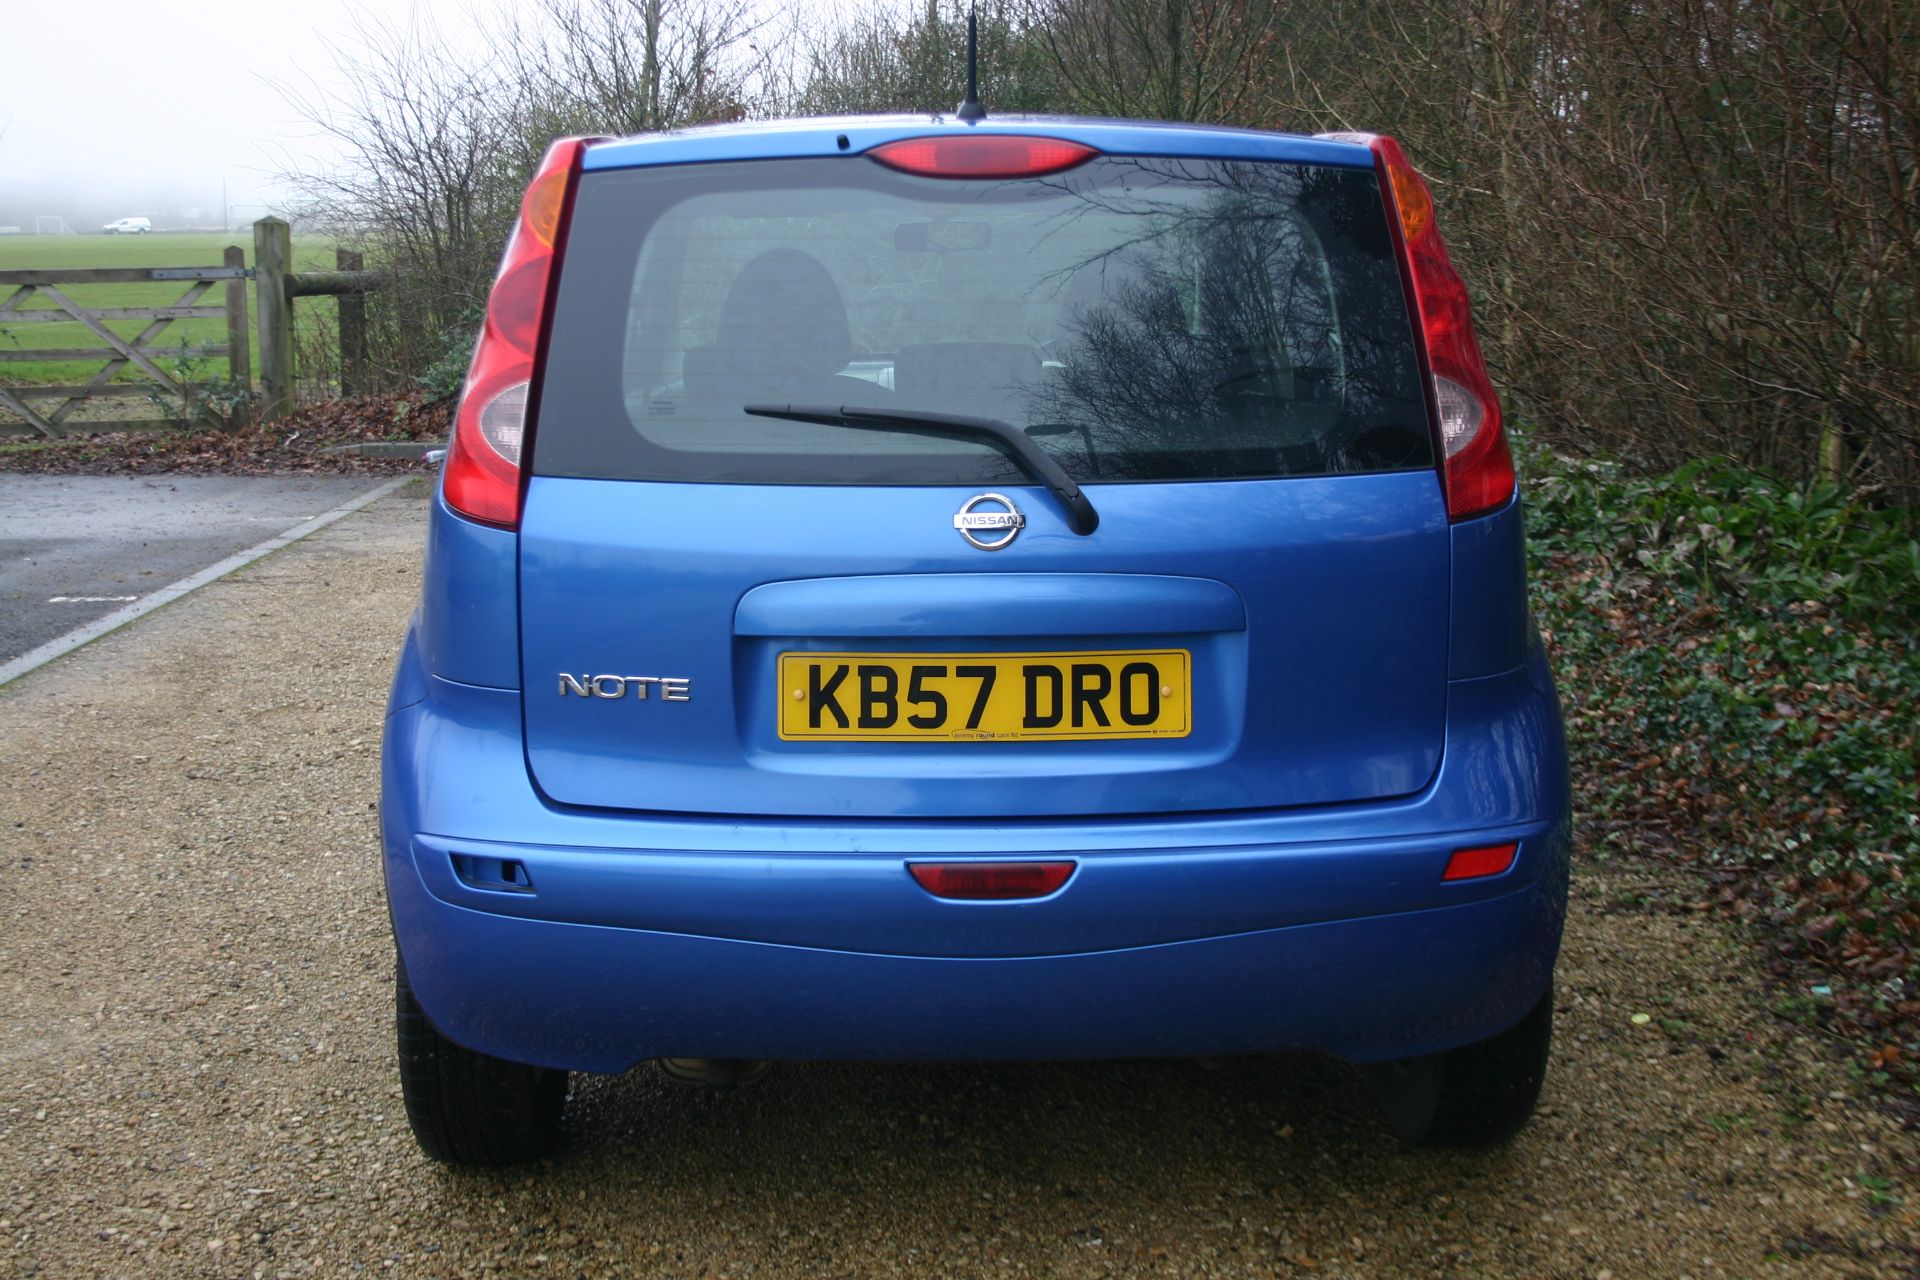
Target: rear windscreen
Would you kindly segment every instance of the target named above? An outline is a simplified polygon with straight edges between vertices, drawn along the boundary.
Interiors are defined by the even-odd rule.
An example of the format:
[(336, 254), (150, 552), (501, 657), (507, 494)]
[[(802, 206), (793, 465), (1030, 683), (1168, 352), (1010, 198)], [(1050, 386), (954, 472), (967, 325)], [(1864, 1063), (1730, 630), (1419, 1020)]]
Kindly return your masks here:
[(1080, 482), (1253, 478), (1431, 467), (1432, 446), (1400, 277), (1373, 172), (1295, 164), (1108, 157), (1044, 178), (955, 181), (907, 175), (856, 156), (689, 165), (584, 174), (567, 239), (537, 418), (532, 466), (535, 474), (595, 478), (802, 484), (981, 484), (1024, 480), (999, 453), (973, 442), (748, 416), (746, 404), (855, 406), (997, 418), (1025, 430)]

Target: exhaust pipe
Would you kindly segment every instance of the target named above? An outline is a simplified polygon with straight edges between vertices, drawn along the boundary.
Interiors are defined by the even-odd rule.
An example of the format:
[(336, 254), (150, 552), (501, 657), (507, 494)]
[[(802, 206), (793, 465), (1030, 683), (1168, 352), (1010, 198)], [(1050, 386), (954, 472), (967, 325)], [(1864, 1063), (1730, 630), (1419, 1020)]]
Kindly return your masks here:
[(691, 1086), (703, 1086), (717, 1092), (727, 1092), (740, 1085), (753, 1083), (765, 1075), (770, 1065), (766, 1060), (719, 1058), (660, 1058), (655, 1061), (663, 1074), (674, 1082)]

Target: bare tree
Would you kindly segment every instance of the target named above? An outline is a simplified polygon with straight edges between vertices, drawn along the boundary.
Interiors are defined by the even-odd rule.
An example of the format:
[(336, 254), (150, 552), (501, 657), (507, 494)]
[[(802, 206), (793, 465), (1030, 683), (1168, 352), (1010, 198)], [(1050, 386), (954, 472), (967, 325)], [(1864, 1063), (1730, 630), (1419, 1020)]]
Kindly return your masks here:
[(1270, 67), (1268, 118), (1304, 128), (1373, 127), (1399, 134), (1435, 183), (1448, 230), (1483, 306), (1490, 355), (1524, 419), (1561, 441), (1605, 447), (1645, 465), (1666, 467), (1702, 454), (1723, 454), (1792, 478), (1885, 487), (1912, 498), (1920, 486), (1920, 229), (1914, 222), (1920, 176), (1920, 10), (1902, 0), (1650, 5), (1629, 0), (1323, 0), (1287, 7), (1284, 53)]
[(378, 361), (392, 380), (430, 372), (438, 390), (455, 385), (496, 263), (526, 182), (549, 140), (558, 135), (642, 132), (743, 115), (750, 109), (766, 54), (753, 42), (760, 29), (746, 0), (549, 0), (530, 16), (509, 16), (501, 27), (455, 48), (435, 27), (417, 18), (395, 23), (361, 15), (348, 42), (331, 48), (344, 88), (328, 95), (282, 90), (303, 116), (338, 143), (343, 159), (335, 165), (285, 176), (304, 197), (308, 217), (361, 242), (369, 265), (387, 267), (392, 284), (374, 298), (370, 318)]
[[(1398, 134), (1437, 190), (1448, 236), (1474, 287), (1489, 355), (1520, 422), (1565, 444), (1605, 448), (1652, 467), (1714, 452), (1797, 478), (1873, 486), (1910, 501), (1920, 485), (1920, 5), (1896, 0), (1274, 0), (989, 0), (981, 11), (983, 92), (992, 111), (1065, 110), (1294, 129), (1377, 128)], [(459, 334), (482, 295), (524, 179), (548, 138), (560, 133), (629, 133), (774, 112), (947, 111), (964, 83), (964, 9), (959, 0), (871, 7), (830, 19), (796, 9), (770, 27), (750, 0), (548, 0), (457, 58), (430, 28), (363, 24), (356, 45), (336, 51), (349, 87), (304, 112), (341, 143), (346, 163), (299, 181), (315, 206), (367, 235), (369, 258), (394, 265), (404, 286), (379, 300), (392, 368), (416, 371), (436, 345), (420, 335)]]
[(525, 99), (543, 113), (542, 122), (554, 133), (602, 132), (623, 135), (745, 117), (763, 94), (763, 72), (769, 60), (771, 21), (760, 16), (751, 0), (545, 0), (530, 21), (515, 21), (510, 41), (513, 75)]
[(1065, 92), (1075, 108), (1097, 114), (1183, 121), (1236, 122), (1251, 108), (1250, 92), (1261, 81), (1256, 70), (1272, 57), (1277, 46), (1274, 5), (1267, 0), (1028, 0), (1026, 13), (1056, 67)]
[(1055, 70), (1042, 45), (1040, 33), (1026, 20), (1024, 0), (991, 0), (983, 5), (962, 4), (960, 0), (926, 0), (925, 4), (906, 11), (880, 4), (842, 17), (836, 25), (799, 35), (799, 86), (781, 106), (797, 115), (869, 112), (946, 112), (952, 110), (964, 91), (967, 15), (976, 11), (979, 21), (980, 94), (992, 113), (1013, 114), (1060, 109), (1064, 105)]
[(286, 175), (304, 199), (308, 216), (344, 236), (363, 239), (372, 258), (391, 269), (394, 286), (375, 306), (378, 346), (390, 371), (411, 371), (435, 356), (434, 336), (462, 324), (481, 299), (535, 151), (519, 125), (525, 106), (517, 87), (496, 58), (452, 55), (437, 29), (418, 17), (391, 24), (361, 14), (348, 41), (329, 50), (344, 73), (342, 87), (327, 96), (286, 91), (290, 101), (319, 130), (336, 141), (345, 159), (335, 166)]

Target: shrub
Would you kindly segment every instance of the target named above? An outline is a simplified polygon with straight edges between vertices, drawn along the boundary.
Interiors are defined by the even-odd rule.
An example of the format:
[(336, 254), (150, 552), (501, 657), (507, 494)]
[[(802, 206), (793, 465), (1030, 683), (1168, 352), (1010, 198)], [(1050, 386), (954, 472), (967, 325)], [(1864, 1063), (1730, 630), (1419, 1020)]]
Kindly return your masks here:
[(1720, 460), (1701, 460), (1660, 476), (1638, 478), (1610, 460), (1569, 460), (1523, 443), (1538, 613), (1558, 666), (1583, 820), (1599, 843), (1654, 847), (1727, 874), (1726, 899), (1785, 929), (1781, 947), (1851, 979), (1855, 1003), (1901, 1023), (1920, 1016), (1914, 948), (1920, 945), (1920, 788), (1916, 781), (1920, 723), (1920, 524), (1912, 512), (1847, 502), (1832, 487), (1800, 488)]

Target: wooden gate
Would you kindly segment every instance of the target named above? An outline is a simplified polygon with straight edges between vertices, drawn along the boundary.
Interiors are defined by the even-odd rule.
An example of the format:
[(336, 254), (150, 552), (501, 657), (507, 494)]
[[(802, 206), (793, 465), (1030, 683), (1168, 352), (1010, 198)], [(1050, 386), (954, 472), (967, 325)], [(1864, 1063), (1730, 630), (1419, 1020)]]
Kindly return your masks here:
[[(0, 435), (31, 433), (53, 438), (74, 430), (94, 431), (191, 425), (210, 421), (226, 424), (246, 408), (251, 383), (246, 280), (254, 273), (245, 266), (244, 251), (237, 246), (226, 249), (224, 266), (208, 267), (0, 270), (0, 329), (29, 324), (76, 323), (85, 327), (104, 346), (40, 349), (0, 348), (0, 377), (11, 363), (101, 359), (105, 364), (84, 383), (73, 385), (0, 385), (0, 408), (18, 417), (17, 423), (0, 414)], [(172, 305), (129, 307), (85, 306), (68, 297), (62, 285), (183, 282), (184, 290)], [(222, 317), (226, 319), (227, 339), (224, 343), (160, 342), (176, 320)], [(160, 416), (74, 419), (73, 415), (92, 401), (139, 399), (162, 409)], [(172, 373), (160, 362), (192, 360), (225, 356), (228, 378), (191, 380), (176, 366)], [(131, 339), (116, 334), (105, 321), (143, 318), (149, 322)], [(225, 284), (220, 305), (202, 303), (215, 284)], [(131, 365), (142, 377), (130, 380), (117, 377)], [(35, 297), (53, 305), (26, 306)]]

